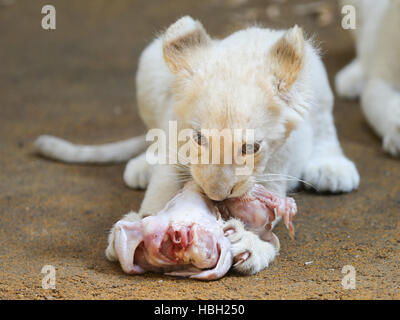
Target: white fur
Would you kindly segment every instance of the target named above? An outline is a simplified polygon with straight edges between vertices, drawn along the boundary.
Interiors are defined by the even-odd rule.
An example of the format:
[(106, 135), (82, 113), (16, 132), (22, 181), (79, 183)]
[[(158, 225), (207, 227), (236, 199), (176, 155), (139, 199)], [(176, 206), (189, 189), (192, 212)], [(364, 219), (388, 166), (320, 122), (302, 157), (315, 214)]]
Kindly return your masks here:
[(361, 97), (362, 110), (368, 122), (377, 134), (383, 138), (383, 150), (394, 156), (400, 156), (400, 64), (399, 60), (400, 54), (400, 45), (398, 33), (400, 29), (400, 0), (348, 0), (341, 3), (355, 5), (358, 18), (357, 28), (355, 34), (357, 56), (355, 60), (339, 72), (336, 77), (336, 88), (339, 95), (348, 98)]
[[(139, 112), (148, 128), (160, 128), (168, 133), (168, 120), (178, 120), (178, 124), (187, 126), (194, 122), (205, 128), (222, 125), (227, 118), (231, 127), (255, 128), (256, 136), (263, 142), (260, 153), (262, 157), (257, 166), (257, 174), (275, 174), (264, 178), (254, 175), (242, 180), (247, 188), (256, 181), (260, 182), (270, 191), (282, 197), (302, 179), (318, 191), (348, 192), (358, 187), (359, 175), (353, 163), (345, 157), (338, 141), (332, 115), (334, 101), (325, 69), (317, 51), (310, 41), (304, 41), (301, 29), (296, 26), (288, 31), (277, 31), (253, 27), (239, 31), (222, 40), (212, 40), (199, 22), (185, 16), (167, 29), (165, 34), (153, 41), (141, 54), (137, 76), (137, 96)], [(131, 187), (148, 188), (139, 211), (139, 217), (157, 214), (182, 186), (177, 169), (172, 165), (161, 165), (147, 166), (142, 155), (129, 162), (124, 173), (124, 181)], [(231, 241), (234, 255), (241, 256), (249, 254), (248, 259), (234, 267), (238, 271), (249, 274), (257, 272), (268, 266), (277, 254), (274, 247), (243, 227), (241, 221), (227, 221), (236, 226), (234, 234), (228, 236)], [(239, 186), (235, 192), (232, 187), (239, 185), (237, 176), (233, 174), (232, 166), (209, 165), (197, 167), (191, 166), (189, 172), (195, 181), (209, 197), (223, 199), (230, 190), (230, 196), (238, 196), (249, 190)], [(106, 256), (113, 260), (114, 229), (110, 233)], [(50, 156), (71, 161), (69, 156), (59, 156), (63, 151), (52, 152), (52, 148), (39, 148)], [(275, 118), (271, 117), (270, 105), (278, 106), (280, 114)], [(137, 219), (138, 214), (131, 212), (123, 220)], [(185, 103), (191, 92), (196, 94), (196, 99)], [(64, 142), (57, 144), (60, 149), (71, 147)], [(296, 130), (288, 129), (287, 123), (294, 123)]]
[(360, 62), (357, 58), (351, 62), (351, 63), (347, 65), (341, 70), (337, 74), (335, 78), (335, 84), (336, 90), (339, 96), (344, 97), (348, 99), (355, 99), (359, 97), (363, 89), (364, 83), (364, 75), (362, 67)]
[(150, 166), (146, 160), (146, 154), (144, 153), (128, 161), (124, 171), (123, 178), (126, 185), (134, 189), (145, 189), (149, 182), (151, 174)]
[(65, 162), (76, 163), (100, 163), (119, 162), (126, 161), (132, 157), (145, 149), (146, 145), (145, 136), (136, 137), (114, 143), (107, 144), (96, 146), (91, 146), (77, 145), (54, 136), (42, 135), (36, 139), (34, 145), (37, 152), (47, 157)]
[(243, 262), (235, 265), (235, 270), (245, 274), (254, 274), (267, 267), (273, 261), (279, 250), (278, 250), (270, 243), (265, 241), (261, 241), (259, 237), (254, 233), (245, 229), (243, 223), (239, 220), (235, 219), (231, 219), (224, 224), (224, 229), (234, 230), (235, 231), (227, 236), (231, 243), (231, 248), (233, 256), (235, 257), (245, 252), (249, 253), (249, 258)]
[[(307, 42), (304, 71), (295, 86), (298, 95), (293, 98), (298, 101), (309, 100), (314, 101), (308, 105), (311, 109), (305, 120), (268, 162), (264, 172), (287, 174), (299, 179), (303, 178), (319, 191), (348, 192), (356, 188), (359, 183), (359, 175), (353, 163), (344, 156), (337, 138), (332, 116), (333, 98), (324, 67), (315, 49)], [(137, 75), (137, 88), (138, 106), (144, 121), (149, 128), (156, 127), (166, 128), (167, 120), (176, 118), (173, 111), (173, 98), (170, 91), (174, 76), (168, 69), (164, 61), (162, 53), (163, 38), (161, 36), (148, 46), (142, 54)], [(259, 65), (264, 53), (283, 35), (283, 31), (277, 32), (266, 29), (250, 28), (236, 33), (221, 41), (214, 40), (210, 49), (212, 53), (207, 57), (209, 67), (213, 63), (212, 59), (218, 60), (225, 55), (229, 60), (225, 63), (234, 63), (236, 67), (246, 68), (251, 64)], [(235, 267), (238, 271), (249, 274), (257, 272), (268, 266), (277, 253), (272, 245), (259, 239), (256, 235), (241, 227), (235, 234), (230, 236), (235, 256), (245, 252), (250, 252), (250, 258)], [(173, 166), (154, 166), (147, 191), (139, 213), (143, 215), (153, 214), (160, 210), (166, 202), (182, 186), (171, 177), (174, 173)], [(282, 195), (297, 185), (297, 181), (290, 180), (264, 182), (268, 189)], [(192, 59), (201, 59), (202, 52), (194, 52), (200, 56)], [(253, 55), (253, 59), (249, 60), (247, 54)], [(223, 90), (224, 83), (219, 83)], [(229, 86), (224, 89), (229, 93)]]

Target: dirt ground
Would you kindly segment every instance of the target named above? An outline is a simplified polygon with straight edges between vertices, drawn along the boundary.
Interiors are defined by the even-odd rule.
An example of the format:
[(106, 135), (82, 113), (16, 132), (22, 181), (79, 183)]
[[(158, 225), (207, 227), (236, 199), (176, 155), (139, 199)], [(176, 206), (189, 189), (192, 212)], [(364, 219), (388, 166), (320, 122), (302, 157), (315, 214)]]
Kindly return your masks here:
[[(320, 43), (331, 81), (336, 72), (351, 59), (354, 53), (350, 35), (340, 28), (340, 14), (334, 1), (326, 1), (321, 14), (303, 12), (297, 5), (316, 1), (179, 0), (115, 1), (98, 0), (78, 1), (0, 0), (0, 292), (0, 298), (5, 299), (369, 299), (400, 299), (400, 293), (400, 209), (400, 162), (384, 154), (379, 140), (367, 126), (357, 102), (346, 102), (337, 98), (335, 117), (339, 136), (346, 154), (356, 162), (361, 175), (361, 184), (358, 191), (343, 195), (322, 195), (301, 191), (295, 194), (300, 211), (295, 220), (297, 236), (295, 241), (291, 240), (282, 224), (275, 230), (281, 240), (281, 253), (269, 268), (256, 275), (245, 277), (231, 272), (220, 281), (202, 282), (156, 275), (130, 276), (123, 273), (118, 265), (108, 262), (104, 255), (108, 229), (129, 209), (137, 210), (144, 192), (127, 189), (122, 180), (124, 165), (68, 165), (37, 157), (32, 150), (32, 142), (40, 133), (52, 134), (82, 143), (102, 143), (129, 137), (146, 131), (136, 112), (134, 76), (140, 52), (155, 34), (183, 15), (188, 14), (200, 19), (212, 35), (222, 37), (254, 20), (266, 25), (281, 28), (299, 24)], [(41, 7), (49, 3), (54, 4), (57, 11), (57, 30), (46, 31), (41, 28)], [(46, 264), (56, 268), (56, 290), (42, 289), (42, 268)], [(345, 290), (342, 286), (342, 268), (346, 265), (354, 266), (356, 273), (356, 290)]]

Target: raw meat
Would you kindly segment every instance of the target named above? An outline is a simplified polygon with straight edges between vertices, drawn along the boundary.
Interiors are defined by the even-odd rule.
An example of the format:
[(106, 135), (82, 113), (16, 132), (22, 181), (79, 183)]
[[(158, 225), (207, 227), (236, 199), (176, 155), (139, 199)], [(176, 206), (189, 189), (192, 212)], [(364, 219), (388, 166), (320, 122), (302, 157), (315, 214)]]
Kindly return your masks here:
[(148, 271), (165, 273), (170, 275), (185, 276), (197, 279), (208, 280), (220, 278), (226, 274), (232, 265), (232, 255), (230, 249), (230, 242), (224, 235), (222, 220), (213, 202), (204, 196), (193, 182), (189, 182), (185, 186), (165, 207), (159, 214), (147, 217), (135, 222), (121, 220), (117, 225), (115, 237), (115, 249), (122, 268), (126, 272), (132, 274), (140, 274)]
[(240, 219), (245, 224), (246, 228), (255, 232), (264, 240), (273, 243), (279, 250), (279, 241), (275, 234), (271, 232), (272, 226), (272, 222), (278, 217), (283, 217), (284, 222), (289, 231), (291, 237), (294, 237), (294, 227), (292, 221), (293, 217), (297, 212), (297, 207), (293, 198), (281, 198), (268, 191), (265, 187), (259, 184), (255, 184), (253, 188), (249, 192), (242, 196), (237, 198), (231, 198), (217, 204), (217, 205), (225, 220), (231, 217)]

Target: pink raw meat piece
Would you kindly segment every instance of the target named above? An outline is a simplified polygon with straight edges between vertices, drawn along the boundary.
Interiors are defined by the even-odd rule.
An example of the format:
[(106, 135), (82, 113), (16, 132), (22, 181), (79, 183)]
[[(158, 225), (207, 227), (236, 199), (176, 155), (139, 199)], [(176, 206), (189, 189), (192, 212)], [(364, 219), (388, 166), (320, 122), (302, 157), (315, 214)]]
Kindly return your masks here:
[[(115, 238), (115, 249), (122, 268), (126, 272), (132, 274), (140, 274), (148, 271), (165, 273), (169, 275), (186, 276), (197, 279), (206, 280), (218, 279), (224, 276), (231, 267), (232, 261), (230, 242), (224, 235), (222, 220), (214, 204), (201, 193), (193, 182), (188, 182), (184, 188), (169, 201), (165, 207), (158, 215), (146, 217), (138, 221), (132, 222), (123, 220), (117, 223)], [(219, 219), (215, 218), (218, 213)]]
[(231, 198), (216, 204), (226, 220), (230, 216), (239, 219), (245, 223), (246, 228), (256, 232), (263, 240), (271, 242), (277, 247), (279, 247), (279, 241), (275, 234), (271, 232), (272, 223), (277, 217), (282, 216), (285, 224), (289, 231), (291, 237), (294, 237), (294, 227), (292, 221), (293, 217), (297, 212), (297, 207), (294, 199), (289, 197), (281, 198), (268, 191), (265, 187), (259, 184), (255, 184), (251, 190), (243, 196), (236, 198)]

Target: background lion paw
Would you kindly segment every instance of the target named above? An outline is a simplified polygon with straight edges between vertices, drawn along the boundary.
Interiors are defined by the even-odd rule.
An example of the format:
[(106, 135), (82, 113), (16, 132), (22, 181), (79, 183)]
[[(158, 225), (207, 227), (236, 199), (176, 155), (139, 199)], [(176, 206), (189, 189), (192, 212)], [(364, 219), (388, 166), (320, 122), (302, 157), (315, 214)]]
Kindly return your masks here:
[(383, 150), (388, 153), (395, 157), (396, 157), (400, 156), (400, 126), (385, 134), (385, 135), (383, 139)]
[(342, 69), (337, 74), (335, 78), (335, 84), (336, 90), (339, 96), (349, 99), (355, 99), (359, 97), (361, 93), (363, 86), (363, 73), (361, 65), (357, 60), (355, 60), (349, 64)]

